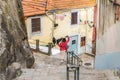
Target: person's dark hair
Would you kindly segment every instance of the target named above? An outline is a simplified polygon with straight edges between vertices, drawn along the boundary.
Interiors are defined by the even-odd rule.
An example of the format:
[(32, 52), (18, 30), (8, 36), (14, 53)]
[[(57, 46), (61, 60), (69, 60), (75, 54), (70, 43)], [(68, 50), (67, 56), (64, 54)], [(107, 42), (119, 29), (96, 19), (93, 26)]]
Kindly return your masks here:
[(62, 42), (66, 42), (66, 39), (64, 38), (63, 37)]

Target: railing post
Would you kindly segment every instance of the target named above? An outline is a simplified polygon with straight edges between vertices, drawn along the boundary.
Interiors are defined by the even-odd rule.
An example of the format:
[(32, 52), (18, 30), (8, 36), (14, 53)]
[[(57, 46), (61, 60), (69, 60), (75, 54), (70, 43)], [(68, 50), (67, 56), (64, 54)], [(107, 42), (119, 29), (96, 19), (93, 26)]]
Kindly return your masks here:
[(74, 58), (73, 55), (74, 54), (72, 50), (72, 66), (74, 64), (73, 59)]
[(39, 51), (39, 40), (37, 38), (36, 43), (36, 51)]
[(67, 67), (67, 80), (69, 80), (69, 67)]
[(52, 53), (52, 43), (48, 43), (48, 54), (51, 55)]
[(77, 69), (77, 80), (79, 80), (79, 66)]
[(76, 80), (76, 69), (74, 72), (74, 80)]
[(67, 59), (67, 65), (68, 63), (68, 51), (67, 54), (66, 59), (67, 57), (66, 61)]

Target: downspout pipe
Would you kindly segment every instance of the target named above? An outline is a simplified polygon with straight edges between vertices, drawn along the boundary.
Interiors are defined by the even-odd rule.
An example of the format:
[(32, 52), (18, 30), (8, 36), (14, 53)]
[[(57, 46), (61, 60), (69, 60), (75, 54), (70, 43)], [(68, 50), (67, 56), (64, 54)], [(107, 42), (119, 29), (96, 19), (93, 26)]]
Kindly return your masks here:
[(97, 48), (98, 50), (98, 44), (99, 46), (98, 42), (99, 36), (99, 23), (100, 19), (99, 21), (100, 17), (100, 0), (96, 0), (97, 2), (96, 1), (97, 6), (97, 10), (96, 13), (97, 11), (96, 20), (96, 45), (95, 43), (96, 47), (95, 54), (94, 67), (94, 69), (97, 61), (96, 60), (96, 56), (98, 53)]
[[(49, 43), (52, 43), (52, 41), (54, 34), (55, 27), (56, 21), (54, 17), (55, 15), (56, 10), (51, 10), (53, 11), (46, 11), (46, 15), (50, 20), (51, 22), (52, 20), (52, 28), (51, 33), (52, 31), (51, 36), (51, 42)], [(52, 13), (53, 15), (53, 19), (50, 17), (48, 13)]]
[[(55, 22), (55, 21), (49, 17), (48, 12), (49, 12), (51, 11), (46, 11), (46, 15), (54, 24)], [(53, 13), (52, 11), (51, 13)]]
[[(47, 44), (49, 45), (48, 52), (50, 56), (52, 53), (52, 46), (53, 42), (51, 41), (53, 41), (54, 31), (54, 26), (56, 22), (55, 21), (55, 17), (54, 19), (55, 12), (47, 11), (46, 10), (46, 15), (50, 20), (51, 22), (52, 20), (52, 26), (51, 33), (50, 37), (51, 35), (51, 39), (50, 42)], [(53, 14), (53, 19), (49, 17), (51, 16), (48, 15), (49, 12)]]
[[(87, 23), (86, 25), (86, 34), (85, 32), (86, 37), (85, 42), (85, 54), (87, 51), (86, 47), (87, 49), (87, 44), (86, 46), (87, 42), (87, 36), (88, 38), (87, 33), (87, 29), (88, 31), (87, 27), (88, 25)], [(85, 11), (86, 9), (86, 24), (87, 22), (88, 20), (88, 11), (86, 7)]]
[(96, 21), (97, 19), (96, 24), (96, 53), (94, 54), (97, 54), (97, 49), (99, 48), (97, 48), (99, 36), (99, 23), (100, 19), (99, 21), (100, 17), (100, 0), (97, 0), (97, 14)]

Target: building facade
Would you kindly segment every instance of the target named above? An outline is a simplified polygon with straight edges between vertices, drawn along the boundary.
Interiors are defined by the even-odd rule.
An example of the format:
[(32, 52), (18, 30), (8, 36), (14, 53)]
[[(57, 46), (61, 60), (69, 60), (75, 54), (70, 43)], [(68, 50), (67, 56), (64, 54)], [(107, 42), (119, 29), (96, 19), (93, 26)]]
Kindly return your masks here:
[[(26, 21), (28, 37), (30, 44), (35, 44), (35, 40), (38, 39), (40, 40), (40, 45), (48, 45), (48, 43), (51, 43), (54, 36), (57, 39), (64, 37), (67, 35), (69, 35), (71, 39), (70, 40), (69, 45), (73, 48), (75, 48), (77, 52), (75, 53), (82, 53), (86, 52), (91, 53), (92, 48), (92, 28), (94, 21), (94, 7), (96, 3), (95, 0), (90, 0), (87, 2), (84, 1), (84, 4), (88, 4), (89, 5), (78, 4), (75, 0), (74, 4), (78, 5), (77, 6), (73, 5), (70, 0), (66, 0), (67, 2), (60, 0), (62, 2), (66, 2), (58, 5), (58, 2), (54, 1), (55, 0), (51, 0), (48, 2), (48, 6), (44, 9), (48, 10), (45, 13), (43, 7), (37, 6), (38, 4), (42, 4), (44, 7), (44, 3), (40, 3), (39, 0), (36, 2), (32, 2), (32, 0), (31, 0), (32, 4), (31, 2), (28, 8), (26, 1), (28, 0), (23, 0), (22, 5), (23, 3), (23, 8), (26, 19)], [(30, 7), (33, 8), (33, 12), (29, 11)], [(76, 0), (80, 2), (83, 0)], [(53, 5), (54, 2), (54, 9), (52, 5)], [(41, 12), (38, 11), (41, 10)], [(63, 6), (64, 4), (64, 8)], [(68, 6), (65, 6), (66, 5)]]
[(120, 22), (120, 11), (119, 7), (120, 9), (120, 4), (119, 0), (118, 1), (117, 3), (117, 0), (116, 1), (116, 2), (112, 0), (98, 0), (97, 5), (98, 5), (97, 20), (97, 41), (96, 50), (95, 67), (97, 69), (119, 69), (120, 67), (120, 62), (119, 64), (120, 56), (120, 42), (119, 44), (120, 38), (120, 28), (119, 30)]

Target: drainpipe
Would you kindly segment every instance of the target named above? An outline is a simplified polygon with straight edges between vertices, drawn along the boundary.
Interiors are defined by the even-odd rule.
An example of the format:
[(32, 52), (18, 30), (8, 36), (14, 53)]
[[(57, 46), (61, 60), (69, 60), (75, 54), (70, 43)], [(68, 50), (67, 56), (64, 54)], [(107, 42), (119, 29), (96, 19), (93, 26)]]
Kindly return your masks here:
[[(49, 11), (46, 11), (46, 14), (49, 19), (54, 23), (55, 21), (50, 18), (48, 14)], [(52, 13), (53, 13), (53, 12), (52, 11)]]
[(55, 12), (51, 12), (53, 15), (53, 19), (50, 18), (48, 14), (49, 11), (46, 11), (46, 15), (50, 20), (51, 22), (52, 20), (52, 29), (51, 40), (48, 44), (49, 48), (48, 50), (48, 54), (51, 55), (52, 53), (51, 49), (52, 51), (52, 40), (54, 35), (55, 25), (56, 24), (55, 20), (56, 22), (55, 17)]
[(53, 14), (53, 19), (50, 18), (48, 14), (49, 11), (46, 11), (46, 15), (52, 22), (52, 30), (51, 41), (52, 43), (52, 39), (54, 35), (54, 31), (56, 26), (59, 26), (57, 25), (56, 24), (55, 15), (55, 11), (53, 11), (49, 12)]
[[(99, 38), (98, 34), (99, 36), (99, 23), (100, 19), (99, 21), (100, 17), (100, 0), (97, 0), (96, 5), (97, 3), (96, 16), (96, 39), (95, 40), (96, 42), (95, 47), (96, 45), (95, 49), (96, 47), (95, 55), (97, 55), (97, 46), (98, 42), (97, 42)], [(94, 63), (94, 69), (95, 67), (96, 62), (96, 58), (95, 56)]]
[[(97, 42), (99, 38), (99, 23), (100, 19), (99, 21), (100, 17), (100, 0), (97, 0), (97, 12), (96, 21), (97, 19), (96, 24), (96, 50), (97, 52), (97, 45), (98, 43)], [(94, 53), (96, 54), (96, 52)]]
[(86, 34), (85, 45), (85, 52), (86, 54), (86, 50), (87, 44), (86, 46), (87, 42), (87, 30), (88, 24), (87, 26), (88, 16), (88, 12), (86, 7), (85, 11), (86, 9)]
[(95, 54), (96, 48), (95, 44), (96, 46), (96, 10), (97, 6), (94, 6), (94, 11), (93, 24), (92, 31), (93, 29), (92, 34), (92, 54)]

